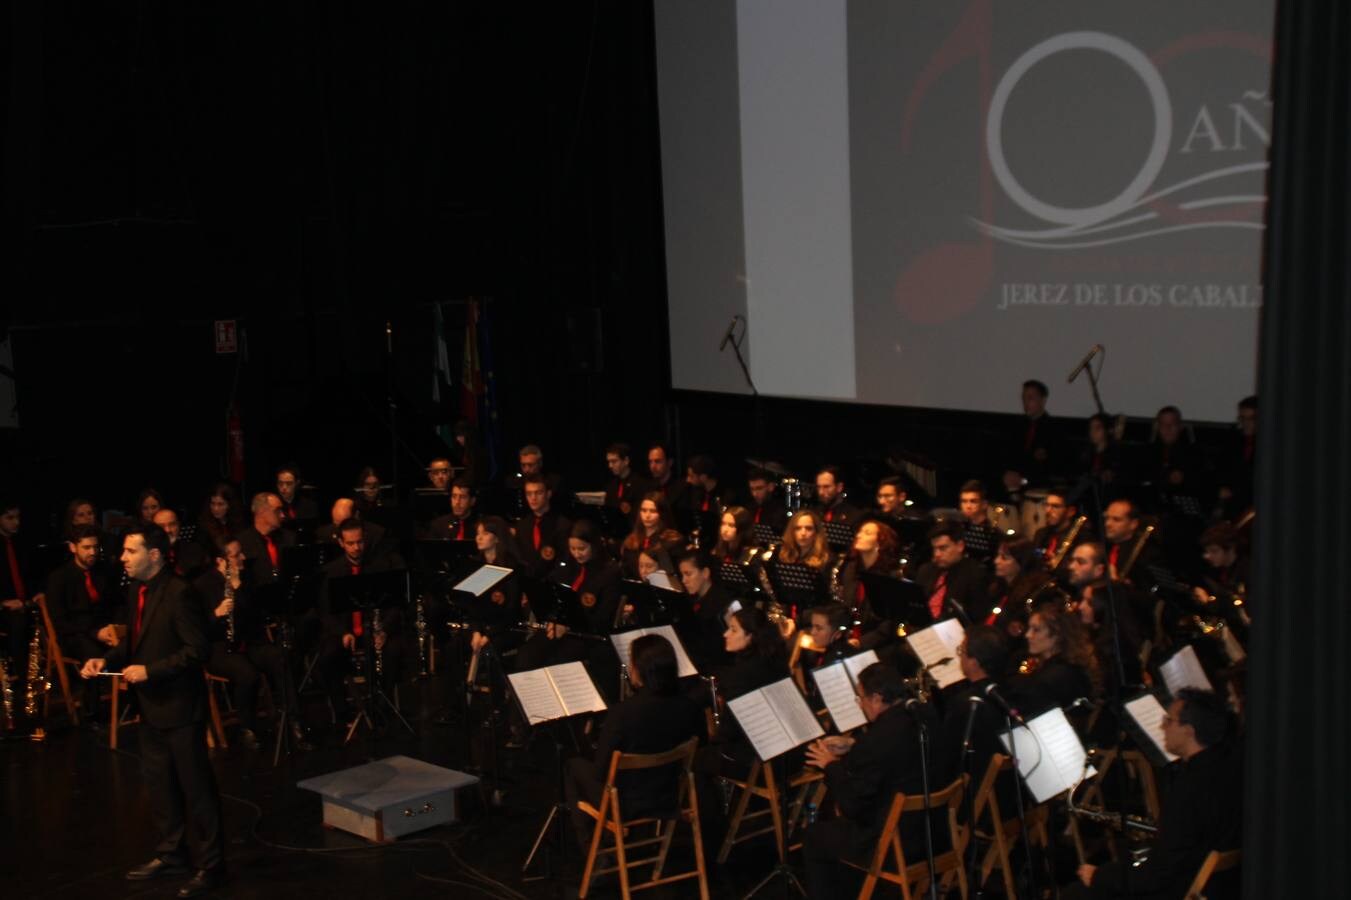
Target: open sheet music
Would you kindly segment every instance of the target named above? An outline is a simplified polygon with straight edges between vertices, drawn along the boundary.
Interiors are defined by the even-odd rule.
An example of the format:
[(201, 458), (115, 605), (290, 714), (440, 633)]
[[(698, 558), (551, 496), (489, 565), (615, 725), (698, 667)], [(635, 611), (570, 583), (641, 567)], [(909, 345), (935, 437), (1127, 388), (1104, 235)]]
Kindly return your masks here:
[(454, 586), (453, 590), (474, 595), (481, 596), (513, 572), (511, 568), (492, 565), (484, 565)]
[(866, 724), (866, 719), (856, 700), (855, 685), (860, 672), (878, 660), (875, 650), (868, 650), (826, 666), (810, 670), (822, 698), (838, 731), (843, 733)]
[(965, 638), (965, 631), (957, 618), (951, 618), (906, 636), (908, 642), (941, 690), (964, 679), (958, 658), (957, 649)]
[(652, 585), (657, 588), (669, 591), (682, 591), (682, 588), (677, 587), (672, 581), (668, 573), (659, 570), (648, 575), (645, 579), (647, 583)]
[(629, 665), (631, 659), (630, 646), (637, 638), (647, 635), (657, 635), (666, 639), (672, 646), (676, 654), (679, 678), (699, 675), (698, 671), (688, 656), (683, 646), (671, 625), (663, 625), (634, 629), (609, 635), (622, 665)]
[(1086, 766), (1087, 754), (1078, 736), (1060, 708), (1056, 708), (1031, 720), (1026, 728), (1019, 727), (1000, 736), (1002, 743), (1013, 751), (1020, 775), (1038, 803), (1044, 802), (1072, 788), (1080, 782), (1096, 773), (1092, 766)]
[(1195, 688), (1207, 691), (1214, 690), (1201, 665), (1193, 647), (1189, 645), (1184, 647), (1161, 665), (1159, 670), (1164, 680), (1170, 696), (1176, 697), (1179, 691), (1184, 688)]
[(824, 735), (824, 731), (791, 678), (784, 679), (731, 700), (728, 705), (761, 760), (767, 761), (809, 741)]
[(1163, 720), (1166, 713), (1164, 708), (1152, 694), (1145, 694), (1124, 703), (1126, 711), (1140, 733), (1146, 740), (1141, 744), (1155, 763), (1166, 763), (1176, 761), (1179, 757), (1165, 750), (1163, 732)]
[(571, 662), (533, 670), (508, 674), (511, 685), (528, 723), (532, 725), (589, 712), (604, 711), (607, 707), (581, 662)]

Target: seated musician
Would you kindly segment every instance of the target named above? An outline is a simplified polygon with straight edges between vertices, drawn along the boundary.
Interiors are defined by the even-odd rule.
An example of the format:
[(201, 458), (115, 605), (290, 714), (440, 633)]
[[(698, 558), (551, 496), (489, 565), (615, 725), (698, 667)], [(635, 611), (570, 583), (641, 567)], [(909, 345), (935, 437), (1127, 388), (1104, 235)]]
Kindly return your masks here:
[(605, 454), (607, 466), (611, 474), (605, 489), (605, 505), (619, 510), (623, 515), (628, 516), (632, 514), (637, 499), (643, 497), (652, 490), (647, 480), (634, 471), (631, 462), (631, 448), (627, 443), (617, 442), (606, 448)]
[[(1101, 674), (1104, 697), (1129, 697), (1140, 690), (1143, 681), (1140, 654), (1141, 638), (1133, 617), (1128, 614), (1127, 601), (1121, 585), (1111, 585), (1104, 577), (1080, 586), (1078, 590), (1076, 611), (1089, 636)], [(1098, 742), (1100, 746), (1109, 746), (1114, 742), (1115, 732), (1109, 709), (1104, 709), (1104, 714), (1099, 717)], [(1109, 604), (1114, 602), (1117, 610), (1115, 631), (1112, 622), (1112, 611)], [(1120, 663), (1117, 659), (1118, 645), (1120, 649)]]
[(846, 498), (846, 489), (841, 469), (834, 465), (825, 465), (816, 473), (815, 480), (817, 511), (824, 522), (835, 522), (847, 524), (855, 522), (861, 513), (859, 509), (848, 502)]
[(553, 494), (544, 475), (539, 473), (524, 475), (522, 490), (527, 511), (515, 522), (514, 529), (517, 551), (523, 566), (530, 575), (541, 578), (559, 566), (566, 557), (572, 522), (552, 509)]
[(167, 562), (176, 574), (189, 580), (194, 579), (210, 566), (211, 555), (205, 552), (201, 544), (197, 542), (180, 540), (181, 530), (178, 514), (172, 508), (161, 508), (153, 518), (153, 523), (161, 527), (169, 538), (170, 544)]
[(744, 562), (754, 549), (753, 528), (755, 524), (750, 509), (737, 505), (727, 507), (723, 512), (719, 524), (718, 540), (713, 550), (713, 557), (720, 563), (736, 564)]
[[(474, 540), (476, 532), (473, 511), (477, 501), (470, 483), (463, 478), (457, 478), (450, 482), (449, 493), (450, 510), (446, 514), (433, 518), (426, 527), (424, 537), (430, 540), (448, 540), (463, 541)], [(442, 459), (439, 463), (434, 460), (433, 465), (443, 464), (450, 465)]]
[(275, 483), (277, 494), (282, 501), (282, 519), (288, 521), (310, 522), (319, 518), (319, 509), (314, 500), (299, 493), (301, 482), (301, 474), (299, 468), (291, 463), (278, 468), (275, 474)]
[(681, 584), (692, 599), (692, 618), (677, 624), (676, 629), (697, 668), (702, 672), (715, 670), (731, 663), (731, 657), (724, 651), (723, 634), (727, 626), (723, 617), (733, 597), (714, 580), (712, 559), (707, 551), (691, 550), (681, 557), (677, 565)]
[(216, 548), (220, 542), (243, 531), (245, 525), (242, 507), (239, 497), (233, 486), (226, 482), (217, 482), (212, 488), (200, 511), (197, 521), (196, 539), (208, 554), (214, 554)]
[(21, 672), (28, 657), (28, 644), (31, 633), (30, 619), (32, 591), (29, 584), (34, 577), (28, 569), (27, 548), (20, 538), (21, 516), (20, 504), (16, 500), (0, 499), (0, 558), (0, 628), (8, 634), (5, 646), (0, 648), (0, 653), (9, 659), (11, 672)]
[[(628, 677), (636, 692), (626, 700), (610, 709), (604, 720), (592, 758), (576, 757), (567, 763), (564, 798), (573, 810), (583, 800), (598, 810), (613, 753), (654, 754), (669, 751), (693, 737), (702, 739), (705, 732), (704, 717), (698, 705), (680, 693), (676, 652), (670, 643), (659, 635), (645, 635), (631, 643)], [(617, 776), (620, 809), (625, 820), (674, 811), (678, 800), (677, 773), (668, 767), (625, 772)], [(581, 846), (589, 847), (596, 820), (578, 811), (573, 817)]]
[[(1210, 692), (1185, 687), (1168, 707), (1163, 723), (1164, 747), (1182, 760), (1168, 769), (1154, 842), (1145, 860), (1137, 865), (1123, 860), (1078, 867), (1079, 883), (1061, 888), (1060, 896), (1070, 900), (1132, 898), (1139, 900), (1181, 900), (1208, 853), (1238, 848), (1241, 844), (1242, 753), (1234, 734), (1233, 718), (1222, 697)], [(1207, 897), (1229, 896), (1222, 875), (1207, 885)]]
[(855, 533), (854, 541), (839, 571), (840, 601), (853, 610), (853, 617), (858, 623), (858, 633), (854, 635), (860, 649), (874, 649), (895, 642), (897, 622), (881, 619), (874, 610), (868, 599), (866, 586), (860, 575), (866, 573), (893, 578), (900, 578), (899, 542), (896, 532), (884, 522), (869, 518), (862, 520)]
[(849, 606), (834, 602), (813, 607), (807, 611), (808, 627), (805, 632), (811, 638), (811, 646), (804, 649), (801, 657), (803, 670), (830, 664), (853, 654), (858, 650), (850, 641), (853, 618)]
[[(797, 620), (799, 612), (831, 600), (830, 571), (834, 557), (829, 548), (823, 522), (818, 512), (812, 509), (801, 509), (791, 517), (782, 536), (782, 542), (766, 565), (772, 598), (790, 620)], [(799, 575), (805, 575), (807, 587), (796, 584)], [(792, 571), (794, 567), (799, 567), (797, 572)]]
[[(301, 719), (299, 701), (284, 650), (266, 638), (261, 609), (256, 609), (251, 586), (247, 581), (246, 561), (237, 539), (227, 539), (218, 549), (213, 566), (198, 576), (193, 585), (202, 600), (210, 651), (205, 667), (208, 673), (229, 679), (233, 692), (234, 706), (239, 716), (241, 743), (250, 751), (258, 748), (257, 708), (262, 676), (268, 679), (274, 703), (284, 703), (288, 717), (290, 734), (298, 750), (313, 749), (306, 736)], [(234, 635), (230, 641), (232, 616)]]
[(1045, 524), (1037, 530), (1032, 540), (1033, 546), (1043, 559), (1045, 567), (1058, 577), (1063, 573), (1073, 545), (1092, 539), (1093, 531), (1086, 519), (1080, 524), (1080, 511), (1077, 505), (1071, 503), (1066, 489), (1057, 487), (1048, 490), (1043, 506)]
[(1087, 429), (1088, 445), (1080, 459), (1081, 474), (1092, 477), (1103, 486), (1126, 481), (1130, 475), (1122, 449), (1115, 439), (1114, 423), (1111, 417), (1102, 412), (1088, 418)]
[[(719, 699), (726, 702), (789, 676), (787, 646), (778, 628), (762, 611), (750, 606), (743, 606), (726, 615), (726, 626), (723, 637), (725, 651), (731, 658), (731, 664), (715, 671)], [(719, 713), (719, 723), (709, 747), (701, 750), (698, 765), (701, 772), (744, 778), (755, 757), (755, 751), (730, 710)]]
[(1207, 486), (1202, 484), (1205, 461), (1182, 417), (1181, 411), (1175, 406), (1170, 405), (1160, 408), (1155, 417), (1153, 439), (1143, 453), (1139, 473), (1142, 481), (1149, 482), (1162, 491), (1197, 496)]
[(1136, 503), (1122, 497), (1109, 503), (1103, 514), (1103, 526), (1107, 552), (1108, 575), (1114, 580), (1130, 582), (1143, 592), (1147, 592), (1157, 583), (1150, 569), (1162, 563), (1162, 554), (1157, 536), (1146, 532), (1141, 526), (1140, 516)]
[[(859, 705), (871, 725), (859, 738), (828, 737), (813, 742), (807, 749), (807, 762), (823, 770), (831, 798), (840, 815), (819, 820), (806, 831), (803, 851), (810, 899), (855, 897), (863, 874), (841, 863), (842, 858), (866, 864), (883, 827), (887, 812), (897, 792), (915, 796), (922, 793), (919, 734), (914, 715), (903, 706), (907, 695), (906, 682), (894, 668), (878, 662), (860, 672), (856, 689)], [(903, 816), (899, 828), (907, 863), (919, 862), (924, 856), (924, 816)], [(936, 852), (943, 852), (946, 832), (935, 817), (933, 832)], [(931, 783), (935, 791), (945, 785)]]
[(625, 576), (631, 578), (638, 577), (638, 554), (645, 550), (663, 551), (669, 555), (678, 551), (684, 546), (684, 538), (672, 525), (671, 510), (661, 492), (652, 491), (643, 495), (636, 505), (636, 511), (633, 515), (633, 529), (621, 544), (620, 551), (621, 568)]
[(1002, 533), (992, 523), (989, 517), (989, 506), (985, 487), (980, 481), (972, 479), (964, 483), (959, 491), (959, 506), (965, 525), (963, 536), (967, 556), (982, 563), (991, 563)]
[[(388, 694), (400, 677), (404, 655), (404, 642), (401, 635), (402, 613), (397, 609), (381, 610), (380, 629), (374, 630), (373, 613), (358, 610), (340, 611), (332, 609), (330, 603), (332, 581), (338, 578), (404, 569), (403, 561), (396, 553), (378, 554), (367, 548), (364, 523), (358, 519), (349, 519), (339, 526), (339, 546), (343, 554), (325, 564), (321, 570), (324, 580), (321, 588), (320, 611), (323, 618), (323, 631), (320, 638), (317, 670), (340, 724), (345, 717), (346, 697), (343, 681), (351, 666), (353, 653), (367, 650), (366, 635), (371, 630), (369, 648), (382, 655), (383, 680), (381, 686)], [(374, 673), (374, 660), (366, 660), (370, 672)]]
[(251, 583), (256, 586), (273, 583), (279, 578), (282, 550), (297, 544), (294, 532), (281, 528), (281, 514), (282, 502), (276, 494), (263, 492), (255, 495), (250, 504), (253, 519), (252, 526), (242, 531), (238, 536), (249, 566)]
[(726, 490), (718, 478), (716, 462), (712, 456), (705, 454), (698, 454), (691, 458), (686, 468), (686, 478), (688, 503), (691, 511), (695, 514), (717, 512), (727, 503)]
[(356, 503), (352, 498), (344, 497), (336, 500), (331, 507), (329, 523), (321, 526), (315, 530), (315, 542), (337, 544), (339, 538), (338, 529), (342, 523), (355, 518), (363, 521), (365, 539), (370, 552), (380, 553), (386, 545), (386, 529), (378, 523), (362, 520)]
[(355, 515), (359, 518), (365, 518), (386, 504), (383, 490), (382, 479), (374, 468), (367, 465), (360, 470), (354, 482), (354, 489)]
[(681, 513), (688, 509), (688, 484), (682, 479), (675, 477), (673, 457), (669, 449), (663, 443), (654, 443), (648, 448), (647, 455), (649, 482), (653, 489), (661, 492), (672, 510)]
[[(968, 631), (957, 649), (958, 661), (966, 680), (953, 688), (953, 693), (946, 696), (946, 709), (938, 752), (942, 764), (953, 767), (940, 775), (940, 780), (968, 772), (976, 785), (980, 783), (994, 753), (1009, 753), (998, 738), (1006, 729), (1005, 711), (985, 696), (991, 685), (998, 686), (1006, 677), (1012, 656), (1010, 642), (1000, 630), (992, 626), (978, 625)], [(1012, 771), (1002, 774), (995, 784), (1001, 815), (1007, 820), (1017, 813), (1017, 777)], [(971, 758), (965, 758), (965, 738), (973, 707), (975, 719), (970, 719)]]
[(1034, 550), (1032, 542), (1024, 538), (1007, 538), (1000, 541), (994, 560), (995, 579), (992, 585), (992, 597), (995, 605), (985, 623), (995, 626), (1012, 641), (1020, 645), (1032, 607), (1043, 597), (1053, 597), (1062, 595), (1050, 575), (1041, 567), (1041, 562)]
[(966, 556), (965, 529), (962, 523), (953, 521), (938, 522), (928, 533), (932, 554), (931, 560), (920, 567), (916, 575), (916, 583), (929, 599), (929, 611), (935, 621), (948, 617), (949, 613), (956, 614), (967, 627), (986, 620), (992, 608), (989, 586), (990, 575), (982, 564)]
[[(471, 651), (476, 652), (492, 644), (500, 657), (524, 640), (514, 628), (525, 619), (522, 607), (522, 592), (516, 578), (508, 578), (493, 588), (489, 595), (494, 607), (501, 612), (490, 621), (475, 622), (471, 640)], [(499, 516), (485, 516), (476, 523), (475, 540), (479, 563), (514, 569), (521, 567), (508, 522)]]
[(1027, 719), (1054, 708), (1065, 708), (1082, 698), (1094, 700), (1102, 696), (1100, 674), (1090, 637), (1076, 613), (1068, 611), (1061, 601), (1046, 601), (1034, 608), (1029, 620), (1026, 633), (1028, 655), (1024, 668), (1010, 678), (1008, 684), (1010, 700)]
[[(107, 568), (99, 561), (101, 532), (94, 524), (81, 524), (70, 527), (68, 546), (72, 557), (51, 573), (46, 582), (47, 605), (63, 654), (80, 661), (103, 656), (107, 647), (117, 646), (120, 638), (114, 623), (123, 612), (122, 594)], [(91, 721), (96, 722), (98, 686), (94, 680), (85, 681), (84, 712)]]
[[(583, 520), (573, 524), (568, 541), (569, 559), (550, 574), (551, 579), (572, 589), (578, 596), (586, 632), (593, 636), (604, 636), (613, 632), (619, 608), (621, 576), (618, 565), (606, 556), (600, 533), (592, 522)], [(614, 691), (616, 666), (611, 645), (594, 640), (585, 641), (569, 633), (569, 626), (561, 622), (547, 622), (544, 630), (536, 632), (518, 651), (517, 667), (523, 671), (570, 661), (587, 660), (603, 693), (609, 695)]]
[(63, 513), (61, 533), (62, 538), (68, 541), (72, 540), (73, 531), (76, 526), (88, 524), (93, 525), (98, 525), (98, 516), (96, 508), (92, 501), (82, 497), (77, 497), (69, 501)]
[(153, 487), (146, 487), (138, 493), (135, 506), (139, 519), (140, 524), (147, 525), (153, 524), (153, 517), (159, 510), (169, 506), (163, 494), (157, 489)]
[(1207, 528), (1198, 539), (1207, 568), (1202, 584), (1193, 588), (1193, 597), (1198, 607), (1221, 614), (1232, 623), (1239, 617), (1235, 615), (1235, 599), (1246, 603), (1247, 586), (1251, 581), (1250, 560), (1240, 552), (1238, 532), (1228, 523), (1222, 522)]
[(782, 501), (776, 496), (777, 483), (769, 472), (760, 468), (752, 468), (747, 476), (747, 486), (750, 499), (750, 503), (747, 508), (752, 525), (763, 525), (776, 533), (780, 532), (786, 523), (787, 513)]

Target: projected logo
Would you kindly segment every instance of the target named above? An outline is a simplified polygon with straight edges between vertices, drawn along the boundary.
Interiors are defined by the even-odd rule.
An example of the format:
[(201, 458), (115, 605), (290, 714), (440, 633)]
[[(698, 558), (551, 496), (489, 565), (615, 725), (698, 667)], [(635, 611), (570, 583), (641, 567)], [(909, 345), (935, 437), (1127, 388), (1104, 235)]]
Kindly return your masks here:
[[(1270, 138), (1264, 121), (1270, 104), (1263, 92), (1244, 90), (1237, 101), (1183, 112), (1189, 125), (1174, 145), (1174, 108), (1167, 85), (1155, 62), (1128, 41), (1100, 31), (1077, 31), (1055, 35), (1027, 49), (1004, 73), (991, 97), (985, 125), (986, 154), (993, 177), (1009, 200), (1039, 224), (1035, 227), (1010, 227), (972, 217), (971, 224), (986, 236), (1011, 245), (1050, 250), (1068, 250), (1111, 245), (1182, 232), (1212, 229), (1261, 229), (1264, 194), (1253, 189), (1267, 165), (1264, 154)], [(1034, 194), (1018, 177), (1009, 163), (1005, 145), (1005, 118), (1011, 99), (1030, 70), (1049, 58), (1070, 51), (1092, 51), (1105, 64), (1124, 63), (1144, 87), (1149, 104), (1138, 125), (1153, 135), (1135, 173), (1119, 192), (1103, 202), (1078, 207), (1058, 205)], [(1172, 155), (1211, 156), (1223, 163), (1169, 183), (1160, 177)], [(1050, 140), (1085, 141), (1083, 134), (1049, 135)], [(1105, 184), (1105, 195), (1117, 187)]]

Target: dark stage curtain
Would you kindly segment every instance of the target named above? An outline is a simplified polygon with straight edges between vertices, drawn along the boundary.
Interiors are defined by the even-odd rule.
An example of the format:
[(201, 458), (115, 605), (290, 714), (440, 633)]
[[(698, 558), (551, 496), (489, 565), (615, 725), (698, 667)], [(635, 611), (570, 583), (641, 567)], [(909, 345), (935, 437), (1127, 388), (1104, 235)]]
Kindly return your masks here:
[(1351, 5), (1341, 0), (1283, 0), (1277, 9), (1265, 288), (1260, 347), (1254, 614), (1257, 619), (1251, 640), (1243, 886), (1245, 897), (1344, 897), (1351, 877), (1347, 824), (1351, 807), (1351, 564), (1351, 234), (1348, 218), (1351, 165)]

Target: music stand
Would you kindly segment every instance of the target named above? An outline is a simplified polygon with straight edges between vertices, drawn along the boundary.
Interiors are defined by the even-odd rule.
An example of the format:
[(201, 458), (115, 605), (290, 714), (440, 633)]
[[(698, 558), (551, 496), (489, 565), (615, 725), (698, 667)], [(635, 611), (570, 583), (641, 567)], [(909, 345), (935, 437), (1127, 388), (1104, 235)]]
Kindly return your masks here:
[[(300, 590), (301, 580), (297, 577), (279, 580), (250, 589), (245, 622), (245, 633), (249, 633), (251, 625), (261, 625), (267, 618), (280, 623), (281, 638), (279, 642), (283, 655), (284, 678), (294, 678), (293, 639), (293, 622), (301, 620), (314, 610), (317, 597), (314, 593)], [(290, 752), (288, 729), (289, 710), (286, 703), (282, 701), (274, 742), (274, 768), (279, 761), (283, 741)], [(317, 655), (306, 669), (296, 693), (298, 698), (309, 678), (312, 670), (318, 659)], [(288, 696), (286, 684), (275, 686), (283, 700)], [(283, 552), (283, 567), (286, 563), (286, 553), (297, 548), (285, 548)]]
[[(482, 565), (450, 589), (449, 602), (462, 623), (454, 629), (460, 636), (469, 637), (475, 629), (486, 632), (493, 626), (509, 626), (514, 623), (517, 604), (507, 605), (508, 593), (505, 589), (516, 576), (516, 570), (503, 567)], [(472, 743), (469, 725), (473, 694), (481, 690), (489, 697), (491, 710), (482, 723), (488, 728), (489, 775), (494, 788), (494, 797), (501, 795), (497, 748), (497, 724), (499, 713), (493, 702), (496, 688), (505, 696), (507, 685), (506, 674), (500, 663), (495, 661), (494, 645), (490, 644), (481, 650), (479, 659), (487, 663), (488, 686), (480, 690), (476, 684), (479, 666), (466, 662), (463, 640), (455, 640), (457, 658), (451, 671), (459, 673), (464, 663), (464, 691), (457, 692), (462, 701), (457, 703), (466, 760), (472, 761)]]
[(718, 571), (718, 581), (735, 593), (749, 590), (753, 586), (749, 572), (750, 566), (744, 566), (738, 562), (722, 560), (719, 564)]
[(599, 506), (579, 502), (573, 510), (573, 518), (578, 519), (585, 519), (593, 522), (605, 537), (622, 540), (633, 529), (633, 518), (616, 507), (603, 505)]
[(860, 581), (864, 586), (869, 606), (878, 618), (904, 625), (909, 629), (929, 626), (935, 621), (929, 609), (928, 599), (915, 581), (865, 571), (858, 574)]
[[(362, 612), (363, 618), (372, 617), (378, 611), (391, 608), (406, 609), (410, 604), (409, 574), (405, 569), (392, 571), (333, 577), (328, 581), (328, 605), (330, 613)], [(362, 707), (349, 725), (344, 743), (350, 742), (358, 726), (364, 721), (374, 740), (374, 723), (372, 714), (380, 703), (413, 735), (414, 730), (374, 677), (375, 627), (364, 627), (362, 637), (367, 645), (363, 654), (362, 676), (365, 680), (367, 689), (365, 697), (357, 697)]]
[(827, 542), (831, 549), (839, 551), (847, 549), (852, 546), (856, 524), (852, 522), (823, 522)]
[(586, 633), (589, 623), (582, 606), (579, 594), (568, 586), (546, 579), (532, 577), (518, 571), (518, 577), (530, 601), (531, 610), (539, 623), (556, 622), (569, 628), (569, 633), (581, 638), (603, 641), (608, 641), (605, 636)]
[(692, 617), (692, 598), (684, 592), (664, 589), (643, 581), (626, 580), (622, 583), (624, 595), (634, 606), (633, 625), (643, 627), (658, 625), (679, 625)]
[(295, 534), (300, 545), (307, 545), (312, 543), (314, 532), (320, 523), (318, 518), (311, 517), (307, 518), (282, 519), (282, 527)]
[(769, 525), (761, 523), (757, 523), (752, 526), (751, 536), (754, 544), (762, 547), (776, 544), (781, 540), (782, 534)]

